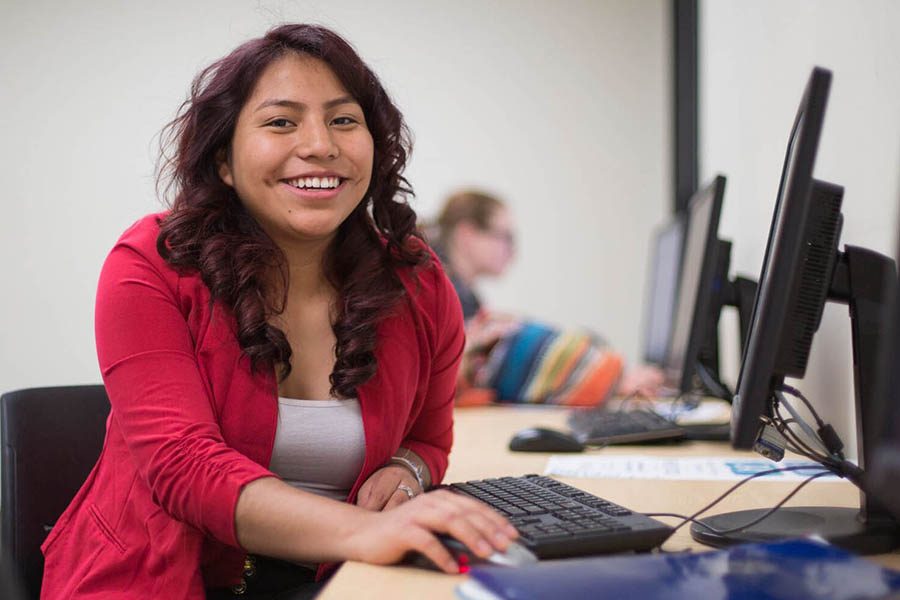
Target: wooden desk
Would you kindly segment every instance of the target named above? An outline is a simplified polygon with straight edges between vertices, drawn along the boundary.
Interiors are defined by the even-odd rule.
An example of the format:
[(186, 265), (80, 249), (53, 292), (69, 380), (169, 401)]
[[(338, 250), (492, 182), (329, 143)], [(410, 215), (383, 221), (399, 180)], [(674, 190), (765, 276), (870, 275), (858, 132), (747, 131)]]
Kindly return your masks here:
[[(532, 425), (564, 428), (566, 411), (551, 407), (489, 407), (457, 410), (454, 447), (445, 481), (454, 482), (501, 476), (543, 472), (549, 454), (513, 453), (507, 450), (508, 440), (515, 431)], [(465, 578), (400, 566), (381, 567), (351, 562), (342, 566), (320, 596), (324, 600), (352, 598), (453, 598), (453, 588)], [(726, 490), (733, 482), (574, 479), (560, 478), (564, 482), (641, 512), (671, 512), (688, 515), (701, 508)], [(797, 483), (750, 482), (712, 510), (709, 514), (751, 508), (771, 506), (793, 489)], [(757, 457), (754, 453), (733, 451), (726, 443), (695, 442), (683, 445), (646, 447), (630, 446), (611, 447), (595, 451), (607, 455), (644, 453), (663, 456), (727, 455)], [(858, 506), (858, 491), (847, 482), (814, 482), (801, 490), (787, 505), (807, 505)], [(667, 550), (710, 550), (690, 538), (689, 527), (684, 526), (663, 546)], [(874, 562), (900, 570), (900, 553), (895, 553), (873, 557)], [(675, 519), (663, 519), (666, 523), (677, 524)]]

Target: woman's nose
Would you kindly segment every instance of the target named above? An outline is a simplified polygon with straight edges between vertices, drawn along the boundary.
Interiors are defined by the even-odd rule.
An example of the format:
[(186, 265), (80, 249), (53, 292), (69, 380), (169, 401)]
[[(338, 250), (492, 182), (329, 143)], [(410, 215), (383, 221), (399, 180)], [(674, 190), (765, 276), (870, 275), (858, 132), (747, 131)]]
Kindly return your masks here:
[(299, 137), (296, 150), (298, 155), (302, 158), (307, 158), (311, 157), (320, 158), (336, 158), (339, 153), (339, 149), (329, 128), (326, 123), (308, 123), (298, 130)]

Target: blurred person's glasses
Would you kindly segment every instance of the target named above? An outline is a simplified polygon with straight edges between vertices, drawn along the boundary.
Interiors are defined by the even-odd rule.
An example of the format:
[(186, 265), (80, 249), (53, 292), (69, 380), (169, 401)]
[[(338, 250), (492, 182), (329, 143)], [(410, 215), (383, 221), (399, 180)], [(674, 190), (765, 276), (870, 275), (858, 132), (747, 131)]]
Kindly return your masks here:
[(479, 231), (485, 235), (503, 242), (511, 247), (515, 247), (515, 236), (512, 232), (507, 230), (486, 228)]

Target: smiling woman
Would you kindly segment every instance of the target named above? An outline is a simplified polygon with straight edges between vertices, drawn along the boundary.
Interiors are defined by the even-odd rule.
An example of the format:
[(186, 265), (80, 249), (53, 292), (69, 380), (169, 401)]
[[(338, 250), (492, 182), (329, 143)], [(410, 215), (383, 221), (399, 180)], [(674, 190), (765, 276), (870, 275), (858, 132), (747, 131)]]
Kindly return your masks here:
[(322, 27), (286, 24), (244, 44), (199, 74), (178, 117), (169, 125), (163, 172), (175, 197), (168, 212), (143, 218), (125, 232), (104, 263), (96, 303), (97, 354), (112, 407), (102, 455), (90, 476), (45, 541), (44, 598), (308, 597), (340, 560), (393, 563), (415, 549), (451, 573), (458, 567), (435, 534), (451, 534), (481, 556), (505, 549), (517, 533), (506, 520), (482, 504), (442, 490), (423, 493), (444, 476), (452, 437), (452, 402), (464, 337), (460, 304), (438, 261), (415, 231), (416, 216), (405, 200), (412, 191), (402, 174), (410, 147), (403, 119), (376, 77), (342, 38)]
[(324, 61), (292, 53), (270, 64), (261, 75), (252, 94), (239, 114), (230, 151), (220, 165), (220, 175), (223, 181), (234, 189), (248, 211), (279, 246), (307, 253), (304, 244), (330, 241), (339, 226), (357, 206), (370, 185), (373, 157), (373, 138), (367, 127), (363, 110)]

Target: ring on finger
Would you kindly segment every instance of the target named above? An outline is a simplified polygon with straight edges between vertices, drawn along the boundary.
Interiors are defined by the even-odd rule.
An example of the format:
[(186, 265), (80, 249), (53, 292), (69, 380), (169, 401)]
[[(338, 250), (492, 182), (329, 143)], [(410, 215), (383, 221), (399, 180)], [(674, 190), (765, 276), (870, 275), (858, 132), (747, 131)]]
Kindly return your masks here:
[(416, 495), (415, 491), (409, 486), (403, 483), (399, 483), (396, 489), (403, 492), (407, 495), (408, 499), (413, 499)]

